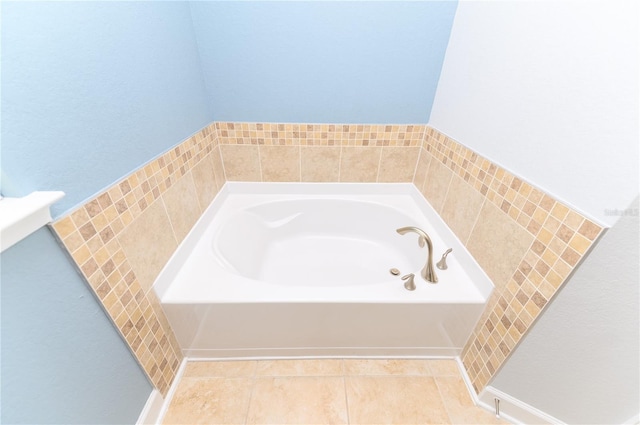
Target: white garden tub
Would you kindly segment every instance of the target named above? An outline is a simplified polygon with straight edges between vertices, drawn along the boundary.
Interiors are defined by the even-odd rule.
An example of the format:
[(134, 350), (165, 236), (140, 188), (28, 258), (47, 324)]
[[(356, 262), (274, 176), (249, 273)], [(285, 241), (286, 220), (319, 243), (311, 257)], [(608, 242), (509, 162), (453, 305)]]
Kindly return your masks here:
[[(192, 358), (321, 356), (457, 356), (472, 331), (493, 288), (492, 283), (412, 184), (227, 183), (178, 249), (158, 278), (154, 286), (185, 355)], [(398, 235), (396, 228), (415, 225), (428, 233), (433, 243), (435, 264), (448, 247), (454, 250), (447, 258), (448, 270), (435, 269), (439, 279), (437, 284), (425, 282), (419, 274), (427, 259), (427, 247), (419, 248), (417, 234)], [(415, 273), (416, 290), (408, 292), (399, 276), (390, 275), (390, 268), (398, 268), (402, 274)]]

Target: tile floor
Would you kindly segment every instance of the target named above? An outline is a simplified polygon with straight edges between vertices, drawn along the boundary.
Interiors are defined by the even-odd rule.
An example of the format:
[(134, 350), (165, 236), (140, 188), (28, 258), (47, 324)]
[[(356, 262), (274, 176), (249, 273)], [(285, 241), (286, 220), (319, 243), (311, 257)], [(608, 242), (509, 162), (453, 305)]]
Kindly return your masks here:
[(279, 360), (188, 362), (163, 421), (164, 424), (507, 424), (479, 407), (474, 406), (454, 360), (315, 359), (306, 360)]

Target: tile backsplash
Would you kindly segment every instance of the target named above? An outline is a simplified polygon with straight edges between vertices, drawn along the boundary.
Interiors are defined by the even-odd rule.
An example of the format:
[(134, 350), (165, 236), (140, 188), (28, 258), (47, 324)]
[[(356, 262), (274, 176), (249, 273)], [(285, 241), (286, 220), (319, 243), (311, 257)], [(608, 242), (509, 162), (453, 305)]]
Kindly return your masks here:
[(291, 182), (412, 182), (443, 218), (493, 281), (496, 288), (472, 336), (463, 350), (462, 359), (477, 392), (487, 384), (601, 232), (599, 226), (546, 194), (430, 127), (422, 125), (299, 124), (215, 122), (113, 185), (53, 224), (54, 230), (155, 387), (166, 395), (182, 359), (182, 353), (152, 287), (154, 280), (180, 243), (226, 181)]

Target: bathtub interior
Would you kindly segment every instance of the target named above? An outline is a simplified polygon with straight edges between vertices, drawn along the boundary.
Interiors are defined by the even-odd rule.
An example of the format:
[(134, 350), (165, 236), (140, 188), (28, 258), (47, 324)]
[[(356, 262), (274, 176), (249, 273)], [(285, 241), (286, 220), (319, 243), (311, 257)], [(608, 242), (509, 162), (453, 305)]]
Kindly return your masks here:
[(283, 285), (337, 286), (352, 285), (365, 285), (390, 279), (389, 270), (392, 266), (404, 271), (415, 270), (415, 266), (425, 262), (425, 252), (418, 249), (416, 237), (401, 237), (393, 230), (414, 221), (409, 216), (379, 203), (347, 200), (346, 199), (294, 199), (268, 202), (241, 210), (220, 227), (213, 237), (214, 258), (229, 271), (254, 280)]
[[(458, 356), (480, 316), (493, 289), (492, 283), (453, 233), (411, 184), (227, 183), (185, 239), (153, 285), (185, 355), (192, 358), (319, 356)], [(422, 228), (432, 237), (434, 248), (434, 264), (448, 247), (454, 250), (448, 257), (449, 270), (438, 270), (439, 284), (428, 284), (418, 275), (426, 260), (426, 248), (419, 248), (416, 234), (398, 235), (394, 229), (412, 225)], [(389, 267), (397, 267), (404, 273), (416, 273), (417, 290), (407, 292), (399, 276), (390, 276)]]

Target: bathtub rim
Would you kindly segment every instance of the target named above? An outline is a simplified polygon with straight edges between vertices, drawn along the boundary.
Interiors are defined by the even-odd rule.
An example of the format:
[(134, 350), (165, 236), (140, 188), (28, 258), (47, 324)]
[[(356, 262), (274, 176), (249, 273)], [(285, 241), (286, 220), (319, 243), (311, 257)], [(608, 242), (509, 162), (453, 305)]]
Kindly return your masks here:
[[(255, 182), (226, 182), (219, 192), (203, 213), (190, 231), (171, 256), (157, 277), (152, 287), (159, 299), (164, 303), (164, 297), (168, 290), (170, 285), (178, 274), (182, 266), (199, 241), (199, 235), (205, 231), (229, 195), (244, 194), (275, 195), (279, 194), (296, 195), (331, 195), (337, 192), (342, 196), (347, 195), (407, 195), (413, 200), (429, 222), (454, 251), (466, 253), (455, 257), (460, 266), (464, 269), (483, 298), (486, 303), (494, 289), (492, 281), (473, 257), (463, 244), (435, 210), (422, 195), (413, 183), (345, 183)], [(310, 303), (339, 302), (334, 300), (309, 300)], [(435, 252), (433, 257), (437, 259), (440, 254)], [(204, 299), (203, 303), (211, 302)]]

